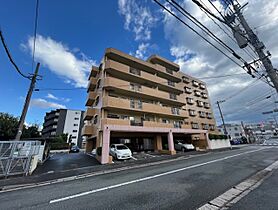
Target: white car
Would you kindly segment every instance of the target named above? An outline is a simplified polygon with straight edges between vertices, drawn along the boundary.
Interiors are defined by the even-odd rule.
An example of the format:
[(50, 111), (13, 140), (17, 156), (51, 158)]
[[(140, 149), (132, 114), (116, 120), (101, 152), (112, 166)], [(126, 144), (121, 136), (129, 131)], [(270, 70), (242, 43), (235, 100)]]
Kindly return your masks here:
[(184, 143), (181, 141), (177, 140), (176, 142), (175, 140), (174, 148), (175, 146), (175, 150), (180, 150), (184, 152), (188, 150), (193, 150), (196, 148), (191, 144)]
[(131, 151), (126, 145), (122, 144), (112, 144), (110, 147), (110, 155), (117, 159), (122, 159), (122, 160), (126, 159), (130, 159), (132, 157), (132, 153)]

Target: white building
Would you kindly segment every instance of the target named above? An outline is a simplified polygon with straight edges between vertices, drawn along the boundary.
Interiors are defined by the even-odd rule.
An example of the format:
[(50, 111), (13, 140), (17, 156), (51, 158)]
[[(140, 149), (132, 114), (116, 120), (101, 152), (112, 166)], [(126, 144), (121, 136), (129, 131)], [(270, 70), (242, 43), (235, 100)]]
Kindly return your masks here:
[[(236, 139), (240, 138), (245, 135), (243, 127), (239, 124), (225, 124), (226, 128), (226, 129), (228, 133), (227, 135), (228, 135), (230, 139)], [(225, 133), (224, 131), (224, 127), (225, 126), (222, 125), (218, 126), (218, 130), (223, 134)]]

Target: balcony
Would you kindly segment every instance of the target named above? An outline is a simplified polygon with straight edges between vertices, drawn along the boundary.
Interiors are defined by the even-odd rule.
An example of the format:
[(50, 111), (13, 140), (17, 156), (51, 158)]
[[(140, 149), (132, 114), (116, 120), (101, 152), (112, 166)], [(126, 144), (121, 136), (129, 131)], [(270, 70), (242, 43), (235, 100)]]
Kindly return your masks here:
[(141, 98), (160, 101), (168, 104), (172, 104), (177, 106), (181, 106), (185, 105), (185, 102), (183, 102), (183, 98), (180, 94), (176, 96), (176, 100), (169, 97), (169, 93), (164, 91), (161, 91), (157, 89), (151, 88), (141, 85), (141, 88), (134, 88), (133, 90), (129, 82), (119, 79), (112, 77), (107, 77), (106, 79), (105, 77), (104, 87), (109, 90), (113, 90), (118, 92), (118, 93), (127, 95), (131, 96), (135, 96), (133, 95), (136, 94), (136, 96)]
[(95, 125), (84, 125), (82, 129), (82, 136), (93, 136), (97, 135), (97, 129)]
[(86, 102), (86, 104), (84, 105), (88, 106), (92, 106), (95, 100), (97, 94), (94, 92), (89, 92)]
[(92, 91), (94, 91), (95, 88), (97, 83), (97, 79), (92, 77), (90, 77), (89, 82), (87, 88), (87, 92)]
[(169, 116), (174, 117), (174, 116), (178, 118), (187, 118), (188, 116), (187, 112), (183, 110), (180, 110), (179, 115), (172, 114), (171, 107), (164, 107), (156, 104), (144, 103), (143, 101), (142, 106), (142, 108), (140, 109), (135, 109), (130, 107), (130, 100), (119, 98), (111, 97), (107, 96), (109, 97), (104, 97), (103, 103), (103, 107), (108, 108), (106, 109), (117, 110), (128, 111), (132, 113), (138, 112), (139, 113), (149, 113), (159, 115)]
[[(147, 84), (153, 86), (157, 86), (162, 90), (164, 90), (170, 92), (174, 92), (180, 94), (183, 92), (182, 88), (178, 87), (173, 87), (169, 85), (168, 84), (168, 80), (155, 75), (144, 71), (139, 69), (137, 69), (138, 71), (135, 71), (135, 68), (127, 66), (127, 65), (111, 60), (107, 60), (105, 65), (106, 69), (107, 72), (114, 77), (118, 78), (123, 79), (126, 81), (128, 81), (141, 84)], [(140, 73), (138, 73), (139, 70)]]
[(92, 66), (91, 72), (90, 73), (89, 78), (94, 77), (96, 77), (99, 71), (98, 67)]
[(103, 118), (101, 121), (102, 128), (103, 130), (103, 126), (106, 125), (115, 125), (128, 126), (130, 125), (130, 121), (129, 120), (117, 119), (107, 118)]
[(95, 108), (87, 108), (87, 111), (86, 109), (84, 120), (91, 120), (98, 112), (99, 111)]

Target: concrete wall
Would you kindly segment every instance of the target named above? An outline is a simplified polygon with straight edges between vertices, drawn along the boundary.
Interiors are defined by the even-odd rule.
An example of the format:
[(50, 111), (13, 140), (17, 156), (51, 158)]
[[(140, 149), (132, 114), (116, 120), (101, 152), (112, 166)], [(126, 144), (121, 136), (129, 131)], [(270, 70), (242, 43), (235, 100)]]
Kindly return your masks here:
[(216, 149), (227, 148), (231, 147), (230, 141), (227, 139), (228, 140), (220, 139), (218, 140), (208, 140), (209, 149)]

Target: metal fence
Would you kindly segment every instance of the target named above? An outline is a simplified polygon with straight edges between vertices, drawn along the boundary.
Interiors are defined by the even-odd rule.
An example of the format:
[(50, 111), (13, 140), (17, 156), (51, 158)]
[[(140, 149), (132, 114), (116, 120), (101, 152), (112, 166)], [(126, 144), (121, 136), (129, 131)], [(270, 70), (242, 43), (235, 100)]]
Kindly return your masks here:
[(22, 174), (26, 175), (28, 174), (32, 159), (32, 157), (38, 154), (39, 152), (40, 142), (38, 141), (0, 141), (0, 177), (6, 177), (12, 175)]

